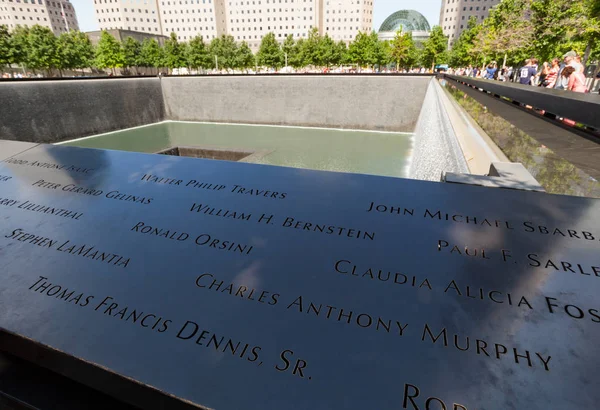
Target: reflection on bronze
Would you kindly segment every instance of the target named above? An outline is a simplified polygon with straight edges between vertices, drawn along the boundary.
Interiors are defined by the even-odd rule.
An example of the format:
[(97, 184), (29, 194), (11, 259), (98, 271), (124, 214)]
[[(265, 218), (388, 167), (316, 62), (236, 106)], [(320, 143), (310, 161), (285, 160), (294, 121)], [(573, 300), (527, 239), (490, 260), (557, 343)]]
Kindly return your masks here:
[(600, 183), (589, 175), (561, 157), (526, 133), (519, 129), (503, 118), (490, 112), (486, 107), (450, 83), (446, 82), (439, 82), (455, 99), (461, 107), (465, 109), (477, 123), (491, 138), (511, 161), (522, 163), (527, 169), (540, 183), (548, 193), (592, 197), (600, 197)]

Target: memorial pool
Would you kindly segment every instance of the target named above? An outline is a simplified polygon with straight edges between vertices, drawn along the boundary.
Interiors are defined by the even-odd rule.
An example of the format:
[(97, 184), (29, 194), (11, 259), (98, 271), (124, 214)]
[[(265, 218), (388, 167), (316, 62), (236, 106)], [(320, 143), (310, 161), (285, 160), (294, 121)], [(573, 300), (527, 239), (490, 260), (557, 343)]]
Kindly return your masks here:
[(238, 150), (254, 153), (241, 161), (246, 162), (302, 168), (401, 177), (407, 177), (413, 143), (412, 133), (405, 133), (302, 127), (250, 125), (169, 121), (68, 141), (61, 144), (82, 147), (153, 153), (172, 147), (193, 147), (224, 150)]

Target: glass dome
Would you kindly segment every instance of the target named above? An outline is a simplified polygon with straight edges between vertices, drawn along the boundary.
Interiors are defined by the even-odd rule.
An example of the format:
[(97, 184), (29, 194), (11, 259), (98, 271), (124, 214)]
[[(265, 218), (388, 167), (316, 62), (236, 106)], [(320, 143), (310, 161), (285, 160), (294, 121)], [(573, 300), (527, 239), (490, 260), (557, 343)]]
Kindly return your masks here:
[(390, 31), (394, 32), (400, 29), (406, 32), (419, 31), (430, 31), (430, 25), (424, 16), (420, 13), (414, 10), (401, 10), (392, 14), (384, 20), (379, 29), (380, 32), (386, 31)]

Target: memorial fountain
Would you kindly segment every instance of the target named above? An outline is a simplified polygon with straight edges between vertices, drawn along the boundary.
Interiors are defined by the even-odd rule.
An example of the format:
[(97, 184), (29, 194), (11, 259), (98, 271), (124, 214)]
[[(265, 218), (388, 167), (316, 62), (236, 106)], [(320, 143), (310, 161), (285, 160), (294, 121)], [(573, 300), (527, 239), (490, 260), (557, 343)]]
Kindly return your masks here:
[[(476, 127), (456, 90), (445, 91), (432, 76), (222, 76), (0, 83), (0, 99), (12, 102), (0, 110), (0, 286), (0, 406), (20, 408), (237, 409), (248, 407), (283, 409), (500, 409), (595, 408), (600, 396), (584, 382), (595, 376), (599, 313), (594, 285), (600, 275), (600, 200), (545, 193), (530, 174), (523, 178), (514, 169), (532, 170), (543, 176), (536, 144), (523, 137), (536, 160), (520, 168), (506, 163), (512, 146)], [(584, 186), (579, 179), (576, 194), (595, 193)]]

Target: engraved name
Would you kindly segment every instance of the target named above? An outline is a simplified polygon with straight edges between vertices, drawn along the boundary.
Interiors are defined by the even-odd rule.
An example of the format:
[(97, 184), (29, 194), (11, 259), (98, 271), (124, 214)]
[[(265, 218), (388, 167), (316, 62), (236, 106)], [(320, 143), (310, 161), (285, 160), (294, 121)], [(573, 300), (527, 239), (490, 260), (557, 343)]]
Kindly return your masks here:
[(95, 247), (84, 244), (74, 244), (67, 240), (59, 244), (58, 240), (26, 232), (21, 228), (13, 230), (10, 234), (4, 236), (5, 238), (30, 244), (53, 249), (59, 252), (67, 253), (72, 255), (79, 256), (96, 261), (99, 261), (119, 267), (126, 268), (129, 264), (130, 258), (113, 253), (100, 250)]
[(61, 190), (65, 192), (98, 197), (102, 196), (109, 199), (120, 200), (126, 202), (131, 202), (148, 205), (152, 202), (154, 198), (124, 193), (117, 190), (110, 191), (105, 194), (103, 190), (81, 186), (77, 186), (73, 184), (64, 185), (43, 180), (38, 180), (31, 185), (33, 186), (46, 189)]
[(427, 324), (425, 324), (421, 336), (421, 341), (433, 344), (436, 344), (462, 352), (468, 352), (481, 356), (479, 357), (500, 360), (507, 360), (513, 362), (517, 365), (525, 365), (529, 367), (538, 367), (542, 368), (546, 371), (550, 371), (549, 363), (550, 365), (551, 356), (538, 352), (532, 352), (528, 350), (521, 351), (515, 347), (508, 347), (502, 344), (496, 342), (492, 343), (478, 338), (474, 338), (466, 335), (452, 334), (444, 327), (440, 330), (434, 330)]
[(92, 168), (88, 168), (82, 167), (75, 165), (69, 164), (69, 165), (53, 163), (47, 162), (31, 161), (12, 158), (4, 161), (5, 162), (11, 164), (36, 167), (47, 169), (56, 170), (62, 170), (70, 172), (83, 173), (88, 174), (95, 170)]
[[(218, 238), (213, 235), (207, 233), (203, 233), (196, 236), (193, 242), (198, 246), (244, 254), (249, 256), (254, 248), (253, 245), (239, 243), (229, 239)], [(140, 221), (129, 230), (131, 231), (143, 234), (151, 235), (171, 240), (175, 240), (179, 242), (184, 242), (191, 238), (189, 233), (181, 232), (170, 229), (147, 225), (144, 221)]]

